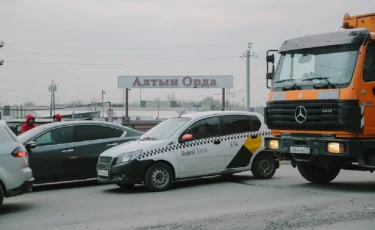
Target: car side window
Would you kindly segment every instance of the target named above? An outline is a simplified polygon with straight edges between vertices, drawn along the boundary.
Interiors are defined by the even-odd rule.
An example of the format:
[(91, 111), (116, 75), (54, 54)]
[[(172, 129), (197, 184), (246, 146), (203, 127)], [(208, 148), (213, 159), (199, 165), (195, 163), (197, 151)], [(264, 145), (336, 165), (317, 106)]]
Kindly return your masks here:
[(371, 82), (375, 81), (375, 43), (371, 43), (369, 44), (368, 44), (365, 58), (363, 72), (363, 80), (366, 82)]
[(257, 116), (253, 115), (251, 115), (249, 116), (251, 127), (251, 131), (254, 132), (259, 131), (261, 127), (262, 124), (260, 120)]
[(248, 116), (240, 115), (224, 115), (223, 118), (224, 134), (227, 135), (237, 133), (249, 132), (253, 129), (251, 129), (250, 120)]
[(105, 126), (97, 125), (77, 125), (74, 137), (74, 142), (88, 141), (93, 140), (107, 139), (112, 138), (117, 138), (122, 136), (124, 132), (124, 131), (118, 129)]
[(217, 117), (213, 117), (209, 118), (203, 119), (195, 123), (188, 128), (187, 129), (183, 134), (192, 134), (194, 140), (219, 136), (221, 132), (220, 131), (220, 119)]
[(73, 141), (73, 135), (74, 127), (72, 126), (67, 126), (69, 127), (64, 127), (53, 129), (45, 133), (34, 140), (36, 144), (37, 147), (51, 145), (63, 144), (70, 143)]

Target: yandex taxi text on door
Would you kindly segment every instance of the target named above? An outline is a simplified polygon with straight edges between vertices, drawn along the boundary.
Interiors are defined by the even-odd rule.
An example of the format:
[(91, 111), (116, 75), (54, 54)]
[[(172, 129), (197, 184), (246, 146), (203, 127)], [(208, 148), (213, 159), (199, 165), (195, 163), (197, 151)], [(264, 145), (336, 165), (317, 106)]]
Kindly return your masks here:
[(196, 148), (196, 149), (184, 151), (181, 151), (181, 156), (187, 156), (199, 154), (206, 153), (208, 151), (207, 148)]

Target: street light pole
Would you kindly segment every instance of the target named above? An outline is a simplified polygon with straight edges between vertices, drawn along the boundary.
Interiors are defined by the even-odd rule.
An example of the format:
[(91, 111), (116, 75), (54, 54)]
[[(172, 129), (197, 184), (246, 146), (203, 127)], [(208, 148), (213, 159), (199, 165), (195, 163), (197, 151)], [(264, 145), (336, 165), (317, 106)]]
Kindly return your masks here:
[(252, 43), (248, 43), (248, 50), (247, 50), (245, 55), (246, 57), (246, 101), (247, 109), (249, 112), (250, 108), (250, 57), (252, 57), (256, 58), (257, 56), (254, 52), (251, 54)]
[(104, 96), (105, 92), (103, 89), (101, 95), (102, 93), (102, 118), (104, 118)]
[(160, 104), (159, 100), (160, 100), (158, 97), (157, 102), (158, 103), (157, 106), (158, 107), (157, 114), (158, 120), (160, 120), (159, 115)]
[[(4, 45), (4, 42), (2, 41), (0, 41), (0, 47), (1, 49)], [(0, 59), (0, 65), (3, 65), (4, 61), (5, 60)]]
[(51, 100), (50, 113), (50, 117), (52, 117), (52, 112), (56, 113), (55, 112), (55, 91), (57, 90), (57, 86), (54, 82), (54, 80), (52, 80), (52, 82), (50, 86), (49, 87), (49, 91), (51, 94)]

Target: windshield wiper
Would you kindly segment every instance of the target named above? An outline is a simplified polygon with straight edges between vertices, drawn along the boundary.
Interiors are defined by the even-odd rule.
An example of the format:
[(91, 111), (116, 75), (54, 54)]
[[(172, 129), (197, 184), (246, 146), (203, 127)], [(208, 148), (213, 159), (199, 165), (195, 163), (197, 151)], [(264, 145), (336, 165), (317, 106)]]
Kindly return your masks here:
[(301, 81), (306, 81), (321, 80), (325, 80), (326, 82), (326, 84), (324, 85), (314, 85), (314, 88), (326, 88), (324, 87), (328, 86), (332, 88), (336, 88), (328, 79), (327, 77), (314, 77), (310, 78), (304, 79)]
[(285, 90), (298, 89), (300, 89), (300, 88), (297, 84), (294, 79), (284, 79), (282, 80), (277, 81), (274, 83), (278, 83), (290, 81), (293, 85), (291, 86), (285, 86), (281, 89)]

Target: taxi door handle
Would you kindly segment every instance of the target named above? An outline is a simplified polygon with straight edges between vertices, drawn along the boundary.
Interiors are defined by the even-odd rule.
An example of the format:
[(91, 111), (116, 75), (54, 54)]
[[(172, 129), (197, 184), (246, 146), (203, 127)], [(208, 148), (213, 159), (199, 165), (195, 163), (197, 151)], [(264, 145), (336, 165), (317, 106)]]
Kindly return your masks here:
[(219, 140), (215, 140), (213, 143), (216, 145), (221, 143), (221, 141)]

